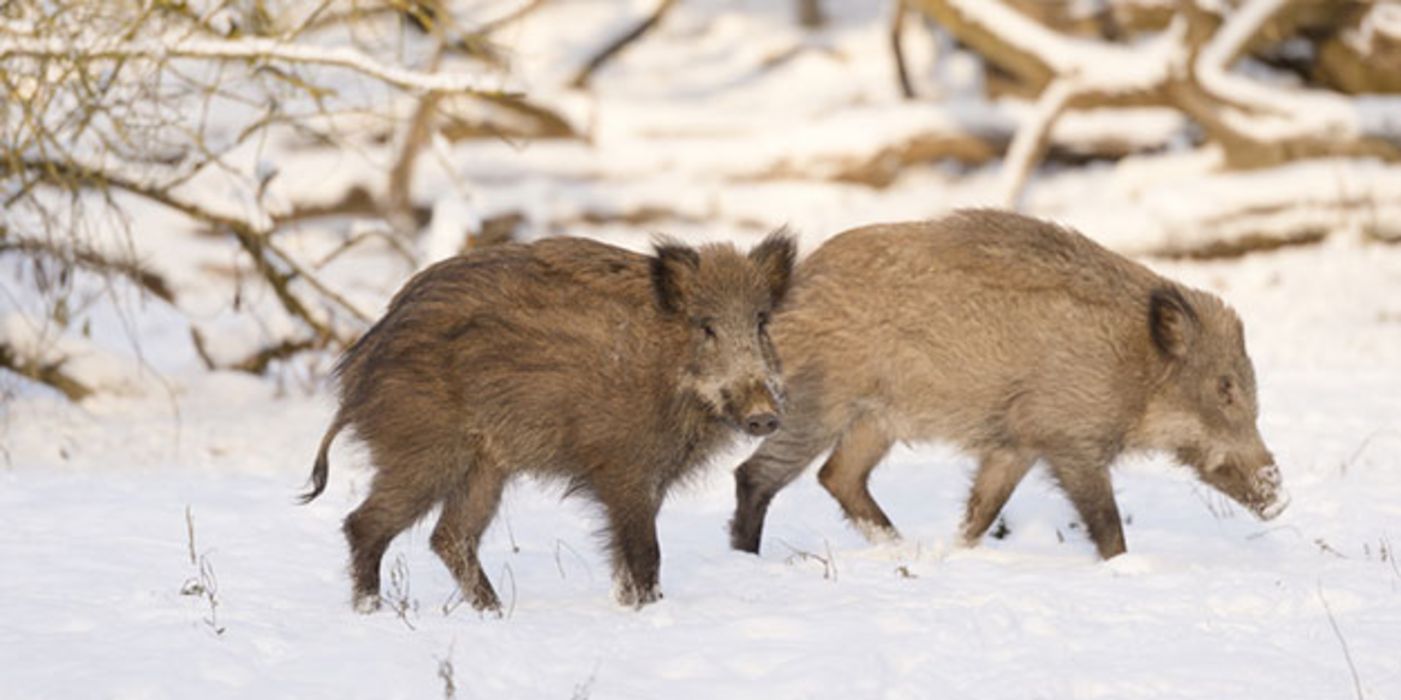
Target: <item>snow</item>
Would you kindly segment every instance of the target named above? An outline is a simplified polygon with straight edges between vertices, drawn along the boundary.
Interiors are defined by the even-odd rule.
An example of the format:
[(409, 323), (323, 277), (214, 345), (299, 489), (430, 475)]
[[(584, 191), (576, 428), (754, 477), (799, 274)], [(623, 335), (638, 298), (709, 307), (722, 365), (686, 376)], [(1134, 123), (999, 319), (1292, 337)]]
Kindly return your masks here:
[[(664, 600), (637, 612), (614, 605), (594, 507), (561, 497), (560, 484), (516, 482), (483, 543), (482, 560), (508, 610), (498, 620), (455, 604), (452, 580), (427, 546), (431, 518), (396, 540), (385, 560), (385, 587), (406, 609), (361, 616), (351, 610), (340, 521), (366, 491), (366, 455), (349, 440), (335, 445), (328, 492), (309, 506), (293, 505), (332, 410), (328, 353), (307, 353), (259, 377), (206, 370), (187, 339), (199, 327), (218, 361), (231, 362), (296, 330), (229, 240), (201, 234), (177, 214), (127, 197), (134, 235), (93, 242), (128, 245), (172, 283), (180, 309), (138, 300), (126, 283), (74, 282), (74, 321), (50, 321), (27, 266), (0, 257), (0, 338), (44, 353), (100, 391), (77, 406), (44, 388), (0, 375), (0, 698), (440, 697), (451, 683), (457, 698), (1040, 698), (1401, 697), (1401, 271), (1401, 230), (1401, 168), (1369, 160), (1317, 160), (1256, 172), (1226, 173), (1214, 148), (1192, 148), (1180, 120), (1149, 111), (1066, 115), (1055, 136), (1070, 143), (1113, 132), (1167, 145), (1164, 152), (1034, 174), (1025, 193), (1027, 211), (1068, 223), (1172, 277), (1219, 294), (1240, 311), (1260, 384), (1261, 432), (1277, 457), (1294, 503), (1276, 521), (1260, 523), (1160, 455), (1126, 460), (1114, 473), (1130, 553), (1101, 563), (1065, 499), (1038, 467), (1007, 504), (1007, 536), (963, 549), (956, 530), (973, 462), (940, 444), (897, 447), (871, 484), (905, 539), (874, 546), (842, 521), (837, 506), (808, 472), (773, 503), (760, 557), (730, 551), (725, 528), (734, 502), (730, 472), (756, 444), (743, 438), (665, 505), (660, 520)], [(539, 103), (561, 107), (589, 137), (586, 141), (439, 143), (419, 161), (416, 202), (438, 213), (411, 261), (372, 235), (356, 242), (364, 224), (319, 220), (278, 232), (278, 245), (360, 309), (378, 310), (415, 267), (452, 252), (481, 220), (515, 210), (526, 215), (525, 236), (586, 235), (642, 250), (655, 233), (749, 244), (784, 222), (796, 228), (804, 254), (847, 226), (932, 216), (997, 198), (1000, 168), (912, 167), (883, 190), (828, 181), (819, 166), (833, 158), (865, 156), (923, 129), (985, 128), (1008, 134), (1032, 109), (1027, 103), (901, 102), (884, 52), (888, 17), (876, 3), (843, 5), (833, 27), (812, 38), (794, 28), (787, 1), (715, 0), (680, 3), (659, 30), (598, 74), (590, 96), (559, 88), (621, 13), (608, 1), (549, 3), (496, 38), (513, 51), (511, 75)], [(283, 133), (225, 158), (234, 173), (197, 178), (179, 192), (204, 207), (258, 217), (294, 203), (333, 201), (349, 182), (380, 188), (394, 141), (312, 150)], [(1214, 262), (1170, 261), (1145, 255), (1241, 240), (1259, 232), (1324, 232), (1322, 242)], [(669, 213), (644, 224), (579, 219), (584, 212), (623, 214), (650, 208)], [(277, 170), (264, 199), (245, 194), (268, 163)], [(915, 79), (932, 82), (953, 56), (931, 57), (942, 65), (912, 64)], [(762, 71), (755, 64), (801, 43), (793, 59)], [(782, 161), (812, 173), (756, 178)], [(1377, 119), (1398, 119), (1391, 104), (1376, 103)]]
[[(970, 461), (937, 445), (898, 450), (872, 484), (907, 539), (873, 548), (842, 522), (835, 505), (808, 474), (775, 502), (762, 558), (728, 551), (723, 528), (732, 504), (728, 468), (744, 455), (746, 444), (719, 459), (702, 483), (674, 495), (661, 518), (665, 601), (636, 613), (611, 603), (608, 569), (595, 543), (596, 514), (582, 502), (560, 501), (558, 487), (518, 482), (485, 541), (483, 558), (509, 610), (503, 619), (481, 618), (464, 607), (442, 614), (453, 584), (427, 547), (427, 525), (396, 541), (385, 567), (402, 561), (415, 611), (361, 616), (350, 611), (339, 520), (364, 492), (363, 454), (337, 447), (328, 494), (307, 508), (292, 505), (331, 407), (320, 385), (278, 391), (266, 382), (234, 374), (190, 375), (176, 397), (102, 398), (77, 408), (37, 395), (10, 404), (2, 426), (7, 466), (0, 474), (1, 544), (8, 574), (0, 579), (0, 645), (8, 696), (62, 698), (96, 689), (115, 697), (254, 696), (420, 697), (442, 693), (439, 661), (451, 661), (459, 697), (560, 697), (584, 688), (595, 697), (1065, 697), (1220, 697), (1263, 692), (1282, 699), (1349, 696), (1351, 674), (1321, 601), (1327, 600), (1369, 698), (1401, 693), (1395, 654), (1401, 622), (1401, 577), (1395, 557), (1401, 496), (1401, 307), (1387, 291), (1401, 282), (1401, 257), (1390, 250), (1348, 244), (1265, 254), (1235, 262), (1161, 265), (1166, 273), (1224, 294), (1244, 316), (1261, 383), (1262, 431), (1281, 463), (1295, 502), (1277, 521), (1262, 525), (1162, 459), (1129, 461), (1115, 477), (1131, 553), (1099, 563), (1063, 497), (1038, 473), (1016, 493), (1005, 514), (1011, 535), (967, 551), (954, 545)], [(196, 552), (209, 560), (217, 579), (217, 635), (207, 623), (208, 602), (178, 592), (197, 571), (188, 554), (185, 507), (193, 514)]]

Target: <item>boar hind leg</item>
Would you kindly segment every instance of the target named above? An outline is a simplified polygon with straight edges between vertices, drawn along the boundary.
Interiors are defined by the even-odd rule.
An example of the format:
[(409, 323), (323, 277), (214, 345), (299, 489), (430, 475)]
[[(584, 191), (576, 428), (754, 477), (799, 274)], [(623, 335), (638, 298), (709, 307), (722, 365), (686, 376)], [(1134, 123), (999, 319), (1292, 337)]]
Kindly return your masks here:
[(505, 480), (504, 475), (498, 470), (487, 464), (473, 464), (463, 478), (446, 497), (440, 518), (430, 538), (430, 545), (454, 576), (464, 597), (479, 611), (500, 612), (500, 602), (478, 559), (478, 546), (482, 535), (494, 516), (500, 500)]
[(887, 453), (892, 443), (891, 438), (871, 419), (858, 419), (842, 437), (819, 473), (819, 482), (839, 503), (847, 517), (869, 541), (876, 544), (900, 539), (899, 535), (886, 515), (870, 494), (868, 484), (870, 474)]
[(661, 499), (643, 499), (624, 493), (600, 494), (606, 509), (609, 522), (610, 549), (612, 556), (616, 598), (621, 605), (639, 608), (662, 598), (659, 582), (660, 552), (656, 531), (656, 519)]
[(1019, 483), (1034, 463), (1036, 458), (1034, 453), (1008, 448), (990, 450), (982, 456), (968, 499), (962, 532), (964, 546), (975, 546), (994, 521)]
[(1067, 456), (1053, 457), (1049, 459), (1051, 471), (1076, 508), (1102, 558), (1108, 559), (1126, 552), (1125, 540), (1119, 514), (1113, 493), (1108, 466), (1108, 460)]
[(752, 456), (738, 468), (735, 474), (736, 484), (736, 509), (730, 524), (732, 549), (758, 554), (767, 510), (777, 492), (789, 484), (832, 442), (795, 426), (796, 421), (788, 420), (780, 431), (766, 440)]
[(380, 569), (383, 556), (390, 542), (401, 532), (425, 514), (433, 505), (435, 498), (432, 490), (406, 476), (407, 469), (380, 470), (374, 477), (369, 494), (363, 503), (344, 520), (343, 529), (350, 548), (353, 585), (353, 603), (356, 611), (371, 612), (379, 608)]

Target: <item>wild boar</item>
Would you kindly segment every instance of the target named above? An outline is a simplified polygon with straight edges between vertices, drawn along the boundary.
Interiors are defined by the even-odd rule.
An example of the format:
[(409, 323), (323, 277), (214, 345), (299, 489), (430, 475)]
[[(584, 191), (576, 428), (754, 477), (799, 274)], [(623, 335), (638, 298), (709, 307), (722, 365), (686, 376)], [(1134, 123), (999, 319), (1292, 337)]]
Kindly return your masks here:
[(443, 507), (429, 543), (454, 576), (466, 600), (481, 610), (499, 610), (499, 601), (477, 558), (478, 540), (491, 521), (508, 478), (523, 473), (563, 478), (570, 494), (588, 495), (604, 506), (617, 600), (633, 607), (658, 600), (660, 555), (654, 521), (670, 486), (705, 462), (738, 429), (762, 436), (778, 428), (782, 393), (779, 364), (766, 331), (768, 318), (786, 294), (794, 257), (794, 241), (779, 231), (744, 255), (728, 244), (694, 248), (662, 241), (650, 257), (589, 240), (562, 238), (485, 249), (436, 264), (410, 280), (394, 298), (383, 318), (347, 351), (336, 366), (340, 407), (321, 442), (304, 502), (315, 498), (326, 488), (329, 446), (342, 429), (349, 426), (368, 447), (375, 473), (367, 497), (343, 522), (349, 545), (355, 609), (368, 612), (378, 607), (381, 559), (391, 540), (439, 503)]
[(820, 482), (840, 504), (847, 518), (873, 540), (899, 536), (866, 487), (869, 475), (895, 441), (948, 441), (979, 458), (962, 524), (962, 539), (976, 545), (1030, 467), (1041, 459), (1076, 508), (1103, 559), (1125, 552), (1125, 541), (1110, 479), (1109, 465), (1124, 451), (1167, 451), (1194, 470), (1199, 478), (1267, 520), (1287, 505), (1275, 460), (1257, 432), (1256, 380), (1238, 315), (1212, 294), (1178, 285), (1064, 227), (999, 210), (964, 210), (937, 221), (870, 226), (842, 233), (824, 244), (799, 267), (788, 304), (773, 320), (773, 337), (784, 363), (789, 400), (785, 423), (736, 472), (737, 507), (731, 525), (732, 547), (757, 553), (765, 514), (773, 496), (824, 450), (835, 447), (819, 473)]

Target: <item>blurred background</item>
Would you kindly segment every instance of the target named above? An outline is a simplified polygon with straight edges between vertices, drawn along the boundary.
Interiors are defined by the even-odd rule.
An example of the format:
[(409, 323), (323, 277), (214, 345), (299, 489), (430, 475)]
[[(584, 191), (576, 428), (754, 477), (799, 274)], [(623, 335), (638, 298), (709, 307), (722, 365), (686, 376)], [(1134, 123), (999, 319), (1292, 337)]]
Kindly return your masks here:
[(641, 250), (658, 232), (692, 241), (752, 239), (785, 224), (802, 236), (805, 252), (830, 235), (859, 224), (932, 217), (959, 206), (1006, 206), (1067, 223), (1123, 253), (1162, 260), (1235, 258), (1287, 246), (1352, 245), (1391, 256), (1401, 225), (1401, 6), (1387, 2), (1311, 0), (304, 0), (0, 2), (0, 267), (0, 381), (9, 396), (54, 388), (74, 400), (100, 392), (138, 393), (200, 368), (236, 370), (312, 387), (330, 357), (367, 326), (403, 279), (438, 259), (480, 246), (563, 235), (596, 237)]

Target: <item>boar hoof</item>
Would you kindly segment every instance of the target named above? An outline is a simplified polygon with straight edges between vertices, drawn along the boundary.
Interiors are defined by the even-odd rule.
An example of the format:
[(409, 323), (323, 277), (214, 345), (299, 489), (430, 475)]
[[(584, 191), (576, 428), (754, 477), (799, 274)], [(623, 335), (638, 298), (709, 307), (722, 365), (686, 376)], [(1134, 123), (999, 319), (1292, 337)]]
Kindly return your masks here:
[(876, 546), (901, 544), (903, 540), (900, 534), (894, 527), (865, 521), (856, 521), (855, 526), (868, 543)]
[(376, 594), (363, 594), (357, 593), (354, 598), (352, 605), (355, 612), (362, 614), (370, 614), (378, 611), (381, 606), (381, 598)]
[(640, 589), (631, 583), (625, 583), (619, 587), (615, 594), (620, 605), (639, 609), (646, 605), (657, 602), (664, 597), (658, 585), (654, 584)]
[(479, 595), (471, 601), (472, 608), (483, 615), (490, 615), (499, 618), (503, 616), (501, 603), (493, 591), (490, 595)]

